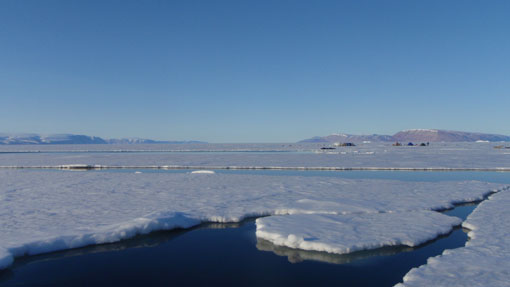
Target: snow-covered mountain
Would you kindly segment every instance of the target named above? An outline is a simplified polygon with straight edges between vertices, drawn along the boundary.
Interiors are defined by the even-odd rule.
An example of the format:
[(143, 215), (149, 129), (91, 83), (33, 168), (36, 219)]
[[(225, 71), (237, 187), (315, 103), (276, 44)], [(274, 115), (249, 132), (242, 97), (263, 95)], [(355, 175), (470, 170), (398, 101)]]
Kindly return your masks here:
[(394, 141), (418, 141), (425, 142), (423, 141), (432, 142), (464, 142), (487, 141), (495, 142), (498, 141), (510, 141), (510, 136), (501, 135), (495, 134), (475, 133), (471, 132), (453, 131), (444, 130), (416, 129), (411, 130), (406, 130), (399, 132), (392, 136)]
[(346, 142), (355, 142), (372, 141), (370, 142), (392, 141), (392, 136), (386, 135), (380, 135), (376, 134), (370, 135), (362, 135), (340, 134), (333, 134), (328, 136), (320, 137), (315, 137), (308, 139), (306, 139), (299, 142), (303, 143), (323, 143)]
[(62, 134), (45, 135), (35, 134), (0, 134), (0, 144), (105, 144), (108, 142), (103, 139), (99, 137), (89, 136), (84, 135)]
[(393, 135), (376, 135), (378, 134), (369, 135), (332, 134), (332, 135), (311, 138), (300, 141), (302, 143), (323, 143), (346, 142), (361, 142), (365, 141), (382, 142), (389, 142), (393, 141), (406, 142), (464, 142), (487, 141), (495, 142), (498, 141), (510, 141), (510, 136), (491, 134), (467, 132), (443, 130), (431, 129), (413, 129), (401, 131)]
[(202, 143), (206, 143), (202, 141), (161, 141), (149, 139), (137, 138), (123, 138), (121, 139), (109, 139), (106, 141), (110, 144), (187, 144)]
[(147, 139), (134, 138), (118, 139), (104, 139), (99, 137), (83, 135), (65, 134), (54, 134), (50, 135), (32, 134), (12, 134), (0, 133), (0, 144), (77, 144), (173, 144), (196, 143), (204, 143), (197, 141), (159, 141)]

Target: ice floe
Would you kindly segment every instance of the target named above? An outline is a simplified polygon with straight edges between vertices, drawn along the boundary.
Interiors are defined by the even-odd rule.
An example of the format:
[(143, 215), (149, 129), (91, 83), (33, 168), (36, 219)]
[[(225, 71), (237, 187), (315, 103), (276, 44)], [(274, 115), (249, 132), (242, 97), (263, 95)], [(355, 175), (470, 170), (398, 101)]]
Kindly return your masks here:
[(318, 251), (340, 254), (344, 254), (362, 250), (373, 249), (389, 246), (405, 245), (413, 247), (435, 238), (440, 235), (449, 233), (454, 226), (461, 224), (462, 220), (456, 217), (451, 217), (432, 211), (415, 211), (411, 212), (377, 213), (346, 215), (302, 214), (283, 216), (274, 216), (256, 219), (257, 230), (255, 235), (276, 245), (305, 250)]
[(481, 203), (468, 217), (463, 226), (472, 230), (467, 234), (470, 238), (465, 247), (444, 251), (442, 255), (427, 259), (427, 264), (413, 269), (405, 275), (403, 284), (396, 285), (401, 287), (406, 286), (410, 287), (415, 286), (510, 286), (510, 220), (510, 190), (506, 190), (491, 196), (488, 200)]
[(112, 242), (160, 229), (186, 228), (204, 222), (238, 222), (247, 217), (288, 214), (357, 214), (450, 208), (453, 203), (477, 200), (498, 189), (500, 185), (474, 181), (456, 182), (406, 182), (391, 180), (352, 180), (327, 177), (315, 177), (217, 174), (210, 176), (199, 176), (189, 173), (124, 173), (12, 170), (0, 170), (0, 250), (7, 250), (0, 257), (3, 265), (7, 265), (11, 257), (48, 252), (94, 244)]

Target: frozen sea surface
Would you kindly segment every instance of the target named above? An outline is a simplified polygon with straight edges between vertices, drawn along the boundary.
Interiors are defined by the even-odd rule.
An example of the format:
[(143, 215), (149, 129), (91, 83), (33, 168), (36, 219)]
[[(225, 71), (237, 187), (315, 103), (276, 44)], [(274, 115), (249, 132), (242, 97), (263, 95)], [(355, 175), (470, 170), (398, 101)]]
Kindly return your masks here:
[(462, 221), (460, 218), (447, 216), (433, 211), (414, 211), (410, 212), (374, 213), (345, 215), (301, 214), (282, 216), (273, 216), (257, 219), (256, 223), (257, 227), (256, 236), (279, 246), (284, 246), (297, 249), (343, 254), (364, 250), (375, 249), (387, 246), (398, 246), (402, 245), (413, 247), (450, 232), (454, 226), (460, 225)]
[(464, 169), (468, 168), (483, 169), (510, 169), (510, 149), (494, 149), (495, 143), (435, 143), (427, 147), (394, 147), (389, 144), (363, 144), (353, 147), (341, 147), (327, 153), (319, 151), (320, 145), (291, 145), (287, 144), (275, 145), (220, 145), (216, 144), (204, 145), (190, 145), (118, 146), (114, 145), (46, 146), (0, 146), (0, 166), (53, 166), (77, 164), (123, 167), (193, 167), (198, 169), (225, 168), (266, 168), (271, 167), (294, 168), (394, 168), (423, 169)]
[(509, 221), (510, 215), (510, 190), (506, 190), (493, 195), (487, 200), (481, 203), (462, 225), (471, 230), (468, 234), (470, 238), (465, 247), (445, 251), (442, 255), (428, 259), (427, 264), (411, 270), (404, 278), (404, 283), (397, 286), (506, 286), (510, 286), (510, 225)]
[(237, 222), (247, 217), (258, 216), (295, 214), (357, 214), (412, 211), (451, 208), (452, 204), (480, 200), (491, 192), (502, 188), (501, 184), (494, 184), (475, 181), (449, 182), (407, 182), (392, 180), (343, 179), (328, 177), (312, 177), (222, 174), (160, 173), (113, 173), (62, 171), (0, 170), (0, 251), (2, 255), (0, 261), (5, 266), (13, 257), (42, 253), (94, 244), (113, 242), (155, 230), (191, 227), (202, 222)]

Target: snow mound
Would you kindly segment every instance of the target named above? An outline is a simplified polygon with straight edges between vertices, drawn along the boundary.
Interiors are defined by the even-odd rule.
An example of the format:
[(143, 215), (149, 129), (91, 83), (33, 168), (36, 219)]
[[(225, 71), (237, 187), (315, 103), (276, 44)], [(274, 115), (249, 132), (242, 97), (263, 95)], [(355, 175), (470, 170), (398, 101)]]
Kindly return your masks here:
[(335, 215), (303, 214), (284, 216), (274, 216), (256, 219), (257, 230), (255, 235), (276, 245), (305, 250), (320, 251), (338, 254), (344, 254), (362, 250), (374, 249), (386, 246), (393, 246), (404, 245), (413, 247), (435, 238), (440, 235), (450, 232), (454, 226), (460, 225), (462, 221), (456, 217), (452, 217), (431, 211), (416, 211), (412, 212), (382, 213), (347, 215)]
[(215, 172), (211, 170), (195, 170), (197, 171), (193, 171), (190, 173), (195, 174), (215, 174)]
[(467, 234), (470, 238), (466, 247), (444, 251), (442, 255), (427, 259), (427, 264), (413, 269), (405, 275), (403, 284), (398, 284), (397, 286), (494, 286), (509, 286), (510, 278), (510, 224), (509, 220), (510, 216), (510, 190), (506, 190), (491, 196), (488, 200), (481, 203), (462, 225), (472, 230)]

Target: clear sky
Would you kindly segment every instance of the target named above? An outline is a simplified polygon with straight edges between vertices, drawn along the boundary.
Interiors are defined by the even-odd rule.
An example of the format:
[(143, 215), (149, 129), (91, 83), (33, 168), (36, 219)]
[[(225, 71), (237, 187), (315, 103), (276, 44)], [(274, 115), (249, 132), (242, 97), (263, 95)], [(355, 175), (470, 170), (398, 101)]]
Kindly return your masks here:
[(141, 137), (165, 140), (203, 140), (213, 142), (291, 142), (314, 136), (339, 132), (392, 134), (402, 129), (417, 128), (433, 128), (510, 134), (510, 1), (429, 0), (375, 1), (356, 0), (344, 1), (255, 0), (251, 1), (138, 1), (2, 0), (0, 4), (0, 132), (71, 133), (106, 137)]

